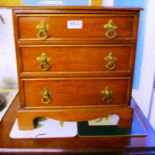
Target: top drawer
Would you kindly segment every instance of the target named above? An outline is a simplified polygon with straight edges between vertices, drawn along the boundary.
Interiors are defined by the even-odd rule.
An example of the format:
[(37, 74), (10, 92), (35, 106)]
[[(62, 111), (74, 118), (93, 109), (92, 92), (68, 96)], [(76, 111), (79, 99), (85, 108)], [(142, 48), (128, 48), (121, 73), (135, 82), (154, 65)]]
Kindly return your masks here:
[(26, 40), (55, 40), (59, 41), (66, 40), (73, 40), (71, 41), (78, 40), (93, 40), (95, 41), (100, 40), (105, 41), (114, 40), (118, 40), (127, 41), (136, 40), (137, 30), (138, 24), (137, 26), (138, 21), (137, 14), (81, 14), (42, 14), (36, 13), (38, 14), (17, 14), (17, 39)]

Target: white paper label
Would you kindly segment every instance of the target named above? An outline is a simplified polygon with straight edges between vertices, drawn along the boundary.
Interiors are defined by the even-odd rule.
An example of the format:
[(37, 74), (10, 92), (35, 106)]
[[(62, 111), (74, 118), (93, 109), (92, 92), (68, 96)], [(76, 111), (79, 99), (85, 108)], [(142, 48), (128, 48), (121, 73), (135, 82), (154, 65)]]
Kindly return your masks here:
[(68, 20), (67, 23), (67, 28), (70, 29), (82, 29), (83, 25), (83, 24), (82, 20)]

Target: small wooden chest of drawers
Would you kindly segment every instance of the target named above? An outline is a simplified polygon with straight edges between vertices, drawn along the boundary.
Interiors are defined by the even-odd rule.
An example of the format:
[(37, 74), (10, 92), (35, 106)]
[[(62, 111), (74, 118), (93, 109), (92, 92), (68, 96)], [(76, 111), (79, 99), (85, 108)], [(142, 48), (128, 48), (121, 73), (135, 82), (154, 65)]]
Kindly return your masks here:
[(18, 112), (18, 121), (20, 129), (33, 129), (33, 120), (38, 117), (50, 117), (62, 121), (85, 121), (105, 116), (111, 114), (115, 114), (119, 115), (119, 120), (118, 125), (121, 127), (131, 127), (133, 115), (133, 110), (130, 106), (135, 56), (139, 15), (140, 8), (115, 8), (93, 7), (20, 7), (13, 10), (17, 60), (18, 68), (19, 89), (20, 99), (20, 108)]

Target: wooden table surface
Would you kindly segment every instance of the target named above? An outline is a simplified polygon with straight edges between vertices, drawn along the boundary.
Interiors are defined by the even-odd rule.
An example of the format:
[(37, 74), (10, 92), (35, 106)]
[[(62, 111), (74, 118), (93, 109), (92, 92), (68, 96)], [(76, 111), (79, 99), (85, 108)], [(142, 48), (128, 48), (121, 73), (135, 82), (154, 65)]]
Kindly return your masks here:
[(140, 110), (135, 103), (134, 106), (135, 110), (139, 116), (141, 121), (145, 127), (146, 128), (147, 136), (143, 137), (88, 137), (82, 137), (66, 138), (62, 138), (40, 139), (26, 139), (28, 140), (22, 139), (11, 139), (9, 136), (10, 132), (15, 121), (17, 115), (17, 111), (19, 104), (18, 96), (17, 96), (0, 124), (0, 153), (4, 153), (8, 154), (13, 153), (17, 154), (17, 153), (21, 154), (26, 152), (32, 154), (32, 153), (39, 154), (43, 154), (47, 153), (52, 154), (50, 153), (57, 154), (79, 154), (83, 153), (92, 154), (114, 154), (112, 155), (132, 154), (136, 155), (137, 154), (146, 154), (144, 155), (151, 154), (155, 154), (155, 134), (148, 122), (144, 117)]

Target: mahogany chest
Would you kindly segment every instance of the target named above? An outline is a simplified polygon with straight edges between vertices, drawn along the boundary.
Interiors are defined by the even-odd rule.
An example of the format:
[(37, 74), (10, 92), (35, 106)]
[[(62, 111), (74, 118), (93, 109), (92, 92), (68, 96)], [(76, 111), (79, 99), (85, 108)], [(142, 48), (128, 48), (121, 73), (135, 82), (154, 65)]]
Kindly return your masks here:
[(19, 128), (23, 130), (34, 128), (33, 122), (35, 118), (42, 117), (48, 117), (62, 121), (85, 121), (113, 114), (119, 115), (119, 127), (127, 128), (132, 126), (133, 110), (130, 106), (131, 93), (135, 58), (139, 16), (140, 8), (116, 8), (94, 7), (20, 7), (13, 10), (17, 61), (18, 67), (19, 92), (20, 98), (20, 107), (18, 111), (18, 120)]

